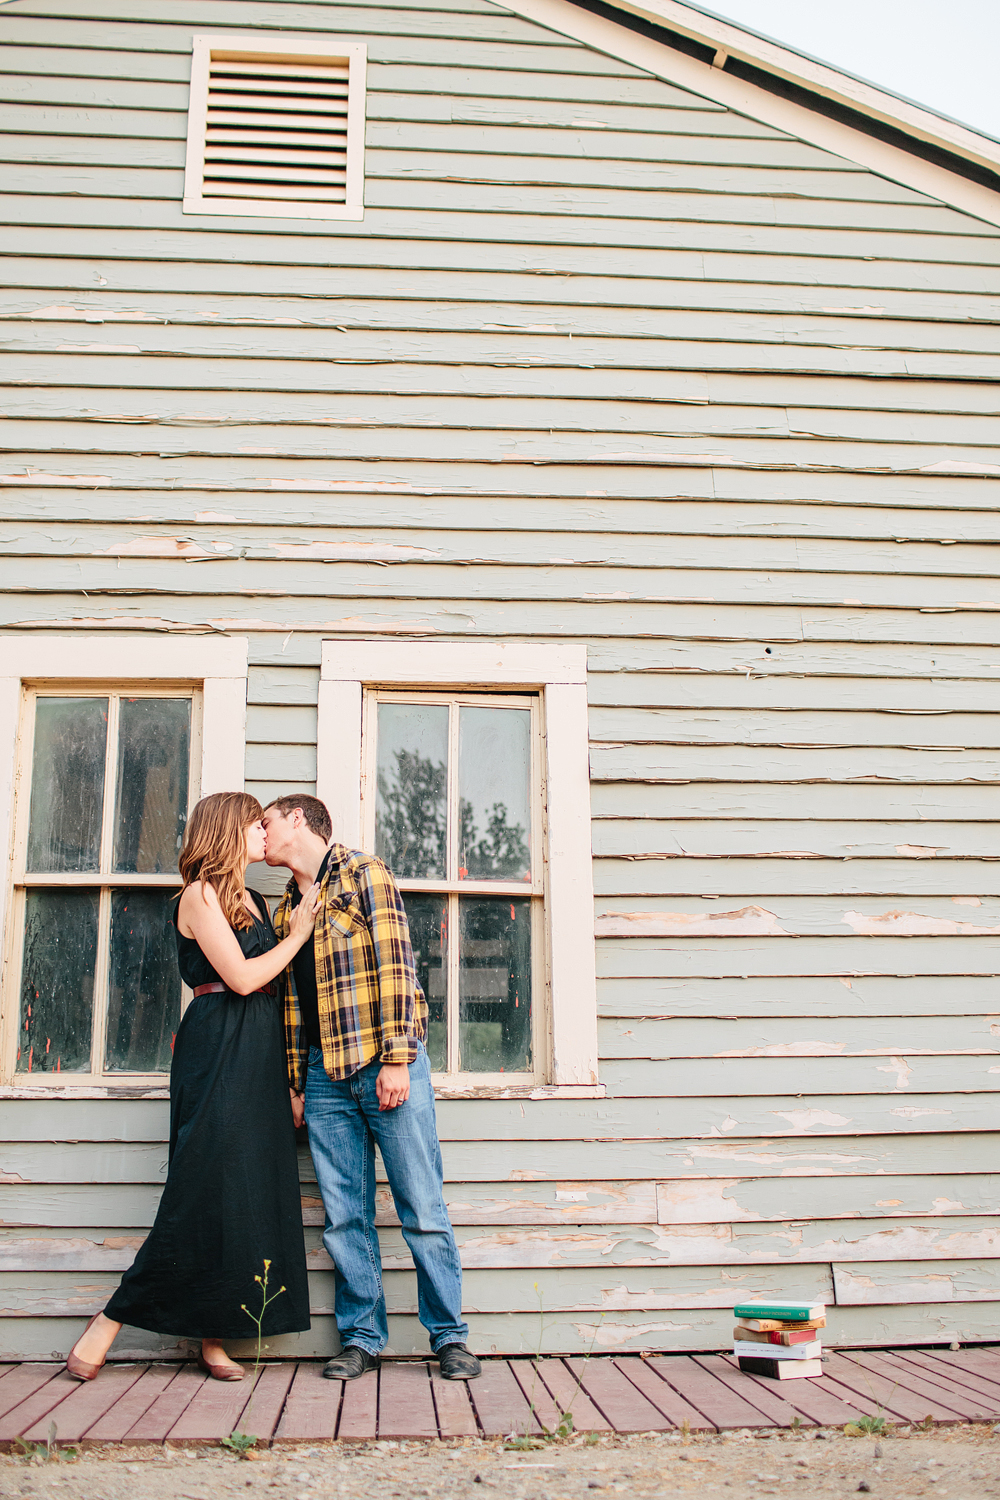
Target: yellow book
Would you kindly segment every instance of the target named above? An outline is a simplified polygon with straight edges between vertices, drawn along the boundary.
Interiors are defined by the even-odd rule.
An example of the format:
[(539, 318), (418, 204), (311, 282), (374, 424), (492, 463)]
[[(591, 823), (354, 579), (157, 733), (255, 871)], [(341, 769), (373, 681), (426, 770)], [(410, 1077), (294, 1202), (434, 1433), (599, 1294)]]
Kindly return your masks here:
[(825, 1328), (827, 1319), (823, 1316), (809, 1320), (791, 1320), (738, 1318), (737, 1323), (740, 1328), (760, 1332), (792, 1330), (805, 1330)]

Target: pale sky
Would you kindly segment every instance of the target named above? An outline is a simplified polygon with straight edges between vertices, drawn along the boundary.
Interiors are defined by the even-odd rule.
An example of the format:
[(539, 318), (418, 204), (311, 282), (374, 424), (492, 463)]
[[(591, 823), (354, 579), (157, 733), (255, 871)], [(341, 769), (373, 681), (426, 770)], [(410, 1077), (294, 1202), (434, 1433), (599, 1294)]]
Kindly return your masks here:
[(695, 0), (702, 8), (898, 93), (1000, 139), (1000, 0), (819, 0)]

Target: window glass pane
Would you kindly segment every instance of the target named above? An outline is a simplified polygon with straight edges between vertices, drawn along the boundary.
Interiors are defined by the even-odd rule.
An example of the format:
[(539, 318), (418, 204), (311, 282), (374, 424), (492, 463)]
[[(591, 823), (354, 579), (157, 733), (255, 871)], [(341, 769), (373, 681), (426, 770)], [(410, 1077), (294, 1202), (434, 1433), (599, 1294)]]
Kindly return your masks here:
[(446, 878), (448, 709), (446, 705), (385, 702), (378, 704), (376, 840), (376, 855), (385, 861), (397, 878)]
[(17, 1072), (90, 1071), (91, 1025), (98, 929), (99, 893), (95, 890), (32, 890), (27, 892), (17, 1065)]
[(459, 795), (460, 799), (459, 878), (484, 879), (530, 879), (530, 841), (529, 786), (531, 761), (530, 710), (462, 706), (460, 710)]
[(93, 871), (99, 869), (108, 713), (107, 698), (39, 698), (36, 706), (27, 861), (28, 872), (72, 872)]
[(459, 1070), (471, 1072), (528, 1071), (531, 1065), (531, 902), (527, 899), (463, 898), (460, 903)]
[(120, 704), (114, 869), (120, 872), (160, 873), (175, 870), (187, 814), (191, 699), (123, 698)]
[(418, 980), (427, 999), (429, 1015), (426, 1046), (432, 1071), (446, 1071), (447, 1065), (447, 898), (436, 895), (425, 895), (407, 892), (404, 897)]
[(109, 1004), (105, 1065), (108, 1071), (169, 1072), (173, 1041), (180, 1018), (181, 989), (172, 916), (175, 892), (124, 888), (112, 892)]

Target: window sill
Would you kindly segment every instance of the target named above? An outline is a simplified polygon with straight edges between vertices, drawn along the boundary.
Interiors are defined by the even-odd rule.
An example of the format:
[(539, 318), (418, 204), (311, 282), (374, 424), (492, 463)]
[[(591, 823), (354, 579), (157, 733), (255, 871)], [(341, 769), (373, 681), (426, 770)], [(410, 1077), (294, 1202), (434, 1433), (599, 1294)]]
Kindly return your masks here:
[[(103, 1083), (82, 1080), (79, 1084), (69, 1083), (43, 1082), (21, 1085), (0, 1086), (0, 1100), (26, 1099), (169, 1099), (169, 1081), (163, 1078), (141, 1080), (133, 1079)], [(434, 1082), (435, 1097), (440, 1100), (496, 1100), (519, 1099), (525, 1100), (572, 1099), (597, 1100), (606, 1098), (606, 1085), (552, 1085), (529, 1083), (505, 1086), (492, 1083), (476, 1086), (463, 1082), (450, 1086), (446, 1083)]]
[(592, 1085), (550, 1085), (530, 1083), (505, 1086), (493, 1083), (476, 1086), (463, 1082), (452, 1085), (434, 1081), (435, 1097), (440, 1100), (469, 1099), (495, 1100), (516, 1099), (538, 1100), (553, 1099), (604, 1099), (606, 1095), (606, 1086), (600, 1084)]
[(119, 1098), (144, 1099), (169, 1099), (169, 1084), (166, 1077), (145, 1079), (132, 1079), (102, 1083), (84, 1079), (78, 1083), (49, 1081), (29, 1084), (0, 1086), (0, 1099), (69, 1099), (73, 1100)]

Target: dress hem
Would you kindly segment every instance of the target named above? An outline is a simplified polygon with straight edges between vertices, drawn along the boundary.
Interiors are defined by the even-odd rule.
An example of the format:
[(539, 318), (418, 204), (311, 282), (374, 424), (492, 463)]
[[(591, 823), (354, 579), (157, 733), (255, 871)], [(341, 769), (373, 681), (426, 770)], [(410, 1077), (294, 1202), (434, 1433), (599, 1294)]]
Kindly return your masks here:
[[(105, 1308), (105, 1315), (124, 1326), (134, 1328), (164, 1336), (197, 1340), (214, 1340), (241, 1341), (256, 1340), (256, 1331), (222, 1332), (216, 1330), (209, 1332), (192, 1331), (189, 1327), (182, 1330), (177, 1328), (138, 1322), (115, 1316)], [(265, 1331), (262, 1337), (266, 1339), (309, 1331), (311, 1327), (311, 1321), (303, 1325), (298, 1325)]]

